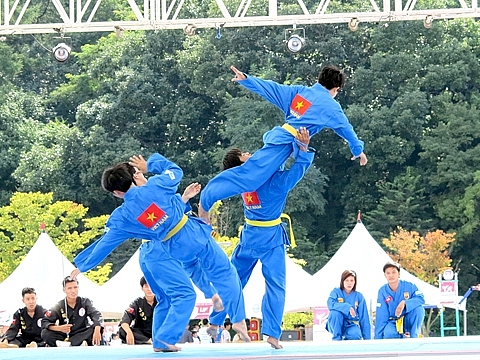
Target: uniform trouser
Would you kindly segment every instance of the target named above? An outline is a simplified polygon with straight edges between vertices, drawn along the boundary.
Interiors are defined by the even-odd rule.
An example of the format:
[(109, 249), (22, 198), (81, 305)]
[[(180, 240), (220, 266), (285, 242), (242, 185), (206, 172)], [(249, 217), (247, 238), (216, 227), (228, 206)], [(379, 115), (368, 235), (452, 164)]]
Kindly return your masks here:
[[(242, 284), (242, 289), (245, 287), (258, 260), (262, 262), (262, 272), (265, 279), (266, 288), (261, 307), (262, 311), (262, 334), (279, 339), (282, 333), (281, 327), (283, 316), (285, 302), (286, 288), (286, 270), (285, 245), (282, 244), (272, 249), (266, 250), (260, 250), (242, 247), (241, 245), (237, 246), (232, 254), (231, 261), (236, 268)], [(227, 314), (223, 311), (221, 312), (213, 312), (210, 318), (210, 322), (215, 325), (222, 325)]]
[(206, 299), (212, 298), (217, 292), (217, 291), (206, 276), (204, 272), (198, 259), (193, 260), (188, 262), (182, 263), (184, 269), (187, 274), (191, 279), (198, 289), (203, 292)]
[[(147, 341), (151, 339), (151, 334), (146, 333), (141, 330), (142, 329), (134, 328), (130, 327), (134, 337), (135, 344), (139, 345), (142, 344), (146, 344), (149, 342)], [(121, 340), (125, 343), (126, 343), (126, 332), (121, 326), (119, 330), (119, 336)]]
[[(72, 346), (80, 346), (85, 340), (90, 347), (92, 344), (92, 339), (95, 326), (91, 326), (80, 331), (73, 335), (69, 334), (69, 341)], [(67, 336), (64, 332), (54, 331), (47, 329), (43, 329), (41, 333), (42, 338), (45, 343), (52, 347), (56, 347), (56, 340), (64, 341)]]
[[(224, 252), (211, 236), (212, 228), (201, 220), (197, 218), (189, 218), (186, 224), (178, 233), (168, 240), (162, 243), (169, 254), (174, 258), (185, 264), (198, 263), (201, 267), (206, 277), (213, 285), (217, 291), (223, 302), (225, 309), (230, 316), (232, 322), (235, 323), (245, 319), (245, 311), (244, 300), (240, 281), (235, 269)], [(186, 328), (178, 324), (177, 324), (181, 332)], [(196, 275), (193, 273), (192, 278)], [(193, 279), (195, 283), (197, 279)]]
[(331, 310), (328, 316), (327, 329), (333, 336), (332, 340), (362, 340), (362, 335), (360, 326), (350, 321), (346, 320), (344, 315), (339, 311)]
[(293, 145), (290, 143), (280, 145), (266, 144), (259, 150), (255, 152), (251, 158), (241, 166), (235, 167), (222, 172), (209, 181), (205, 188), (202, 191), (200, 195), (200, 202), (204, 211), (209, 211), (216, 201), (221, 200), (246, 192), (254, 191), (266, 182), (285, 162), (293, 152)]
[(151, 241), (143, 244), (140, 249), (140, 266), (151, 289), (155, 295), (157, 300), (157, 304), (154, 310), (152, 328), (152, 339), (153, 347), (159, 349), (167, 349), (166, 344), (176, 344), (183, 334), (185, 329), (189, 322), (193, 309), (195, 305), (196, 295), (190, 280), (179, 262), (171, 258), (165, 251), (161, 243), (157, 241)]
[[(404, 333), (410, 333), (410, 338), (418, 338), (419, 332), (420, 334), (422, 324), (424, 320), (425, 312), (424, 307), (420, 306), (404, 314)], [(395, 321), (389, 321), (386, 326), (383, 333), (383, 339), (402, 338), (404, 335), (397, 332)]]
[(32, 342), (36, 342), (38, 347), (44, 347), (45, 345), (41, 338), (36, 338), (26, 337), (22, 335), (18, 335), (14, 340), (8, 342), (9, 344), (13, 344), (18, 346), (22, 348), (23, 347), (25, 347)]

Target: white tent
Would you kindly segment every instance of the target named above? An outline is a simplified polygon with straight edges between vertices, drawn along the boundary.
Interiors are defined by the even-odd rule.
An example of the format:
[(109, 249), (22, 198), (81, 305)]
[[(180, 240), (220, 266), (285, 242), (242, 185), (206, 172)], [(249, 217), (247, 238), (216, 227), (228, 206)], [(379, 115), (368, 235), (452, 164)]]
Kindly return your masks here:
[[(374, 311), (376, 304), (378, 291), (381, 286), (387, 283), (382, 270), (385, 263), (392, 260), (387, 254), (368, 232), (363, 223), (359, 222), (339, 249), (326, 265), (313, 276), (319, 290), (318, 299), (319, 301), (318, 306), (326, 306), (328, 297), (333, 288), (340, 286), (340, 278), (343, 271), (348, 269), (356, 272), (358, 280), (357, 285), (357, 290), (363, 294), (370, 309)], [(439, 289), (417, 278), (403, 269), (401, 269), (400, 278), (413, 283), (424, 293), (426, 304), (433, 305), (439, 305), (441, 301)]]
[[(313, 277), (305, 271), (290, 258), (286, 255), (286, 298), (284, 313), (300, 311), (307, 311), (318, 305), (318, 299), (317, 290), (315, 286)], [(262, 272), (262, 265), (259, 261), (254, 269), (250, 278), (244, 290), (244, 294), (247, 317), (253, 317), (262, 318), (261, 307), (262, 298), (265, 292), (265, 281)]]
[[(21, 307), (25, 306), (22, 301), (21, 290), (26, 287), (31, 287), (35, 288), (39, 304), (46, 308), (50, 307), (60, 300), (65, 297), (62, 286), (63, 279), (70, 274), (74, 267), (57, 248), (48, 235), (43, 232), (23, 260), (7, 279), (0, 283), (0, 311), (6, 311), (12, 313)], [(93, 300), (95, 305), (96, 296), (99, 290), (99, 286), (80, 274), (79, 279), (79, 296), (87, 297)]]

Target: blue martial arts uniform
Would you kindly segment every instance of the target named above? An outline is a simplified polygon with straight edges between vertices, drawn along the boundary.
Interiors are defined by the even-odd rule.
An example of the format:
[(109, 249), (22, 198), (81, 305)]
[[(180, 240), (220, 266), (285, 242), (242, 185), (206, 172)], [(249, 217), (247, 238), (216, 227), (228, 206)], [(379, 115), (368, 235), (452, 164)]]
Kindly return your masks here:
[[(282, 224), (268, 227), (261, 227), (244, 224), (240, 237), (240, 242), (232, 254), (231, 261), (237, 270), (244, 289), (258, 260), (262, 262), (262, 271), (266, 284), (266, 290), (262, 302), (262, 334), (279, 339), (282, 333), (281, 327), (285, 302), (286, 280), (285, 245), (289, 244), (287, 233)], [(254, 192), (242, 194), (244, 205), (244, 212), (246, 219), (260, 221), (269, 221), (279, 218), (285, 206), (288, 193), (296, 186), (312, 163), (314, 156), (314, 152), (299, 151), (297, 158), (289, 170), (276, 172), (270, 179)], [(225, 319), (225, 312), (213, 312), (209, 322), (215, 325), (222, 325)]]
[[(371, 327), (370, 320), (365, 300), (361, 292), (353, 291), (349, 294), (340, 288), (334, 288), (328, 299), (328, 304), (329, 313), (326, 328), (333, 336), (333, 340), (360, 340), (362, 339), (367, 340), (371, 339)], [(350, 307), (355, 310), (356, 316), (352, 317), (350, 313)]]
[(425, 302), (423, 294), (415, 284), (403, 280), (399, 280), (399, 284), (396, 292), (392, 291), (387, 283), (379, 289), (377, 303), (375, 330), (375, 339), (403, 338), (403, 334), (399, 333), (396, 328), (396, 320), (395, 311), (400, 302), (404, 299), (406, 304), (401, 316), (404, 316), (403, 323), (403, 333), (410, 333), (410, 337), (417, 338), (420, 331), (424, 319), (425, 313), (423, 306)]
[[(238, 322), (245, 318), (243, 297), (240, 282), (235, 270), (224, 253), (211, 236), (212, 227), (197, 219), (188, 217), (185, 224), (169, 239), (163, 242), (168, 233), (177, 226), (184, 217), (185, 204), (176, 192), (183, 173), (179, 167), (159, 154), (154, 154), (147, 161), (148, 170), (158, 175), (152, 176), (144, 186), (132, 187), (124, 194), (124, 203), (113, 211), (107, 222), (105, 232), (102, 237), (78, 255), (75, 260), (78, 269), (83, 272), (94, 268), (114, 249), (129, 238), (138, 238), (152, 240), (141, 245), (140, 264), (148, 283), (157, 297), (158, 303), (154, 313), (153, 330), (153, 348), (167, 348), (163, 343), (174, 344), (180, 339), (188, 322), (195, 303), (196, 296), (190, 281), (178, 260), (188, 263), (190, 269), (201, 266), (207, 278), (216, 286), (225, 306), (234, 319), (239, 318)], [(222, 277), (215, 272), (221, 269)]]
[[(363, 141), (359, 140), (352, 126), (346, 117), (339, 103), (332, 98), (327, 89), (317, 83), (311, 87), (282, 85), (275, 82), (248, 76), (246, 80), (237, 81), (241, 85), (258, 94), (282, 110), (285, 115), (286, 123), (297, 129), (304, 126), (311, 136), (319, 132), (324, 128), (330, 128), (349, 143), (350, 149), (354, 156), (359, 156), (363, 151), (364, 145)], [(201, 193), (200, 202), (203, 209), (208, 212), (215, 202), (241, 193), (255, 191), (280, 168), (293, 152), (295, 156), (299, 150), (293, 135), (282, 127), (277, 126), (263, 135), (264, 146), (253, 155), (246, 163), (241, 166), (229, 169), (219, 174), (210, 181)]]

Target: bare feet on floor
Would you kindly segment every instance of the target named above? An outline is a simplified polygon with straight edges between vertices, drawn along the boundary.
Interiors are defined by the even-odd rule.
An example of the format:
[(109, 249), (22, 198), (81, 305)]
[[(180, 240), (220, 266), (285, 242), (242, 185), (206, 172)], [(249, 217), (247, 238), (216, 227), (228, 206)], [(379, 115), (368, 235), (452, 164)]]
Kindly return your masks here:
[(154, 351), (157, 352), (177, 352), (181, 350), (181, 348), (174, 345), (168, 344), (164, 342), (161, 341), (161, 343), (168, 347), (166, 348), (154, 348)]
[(267, 341), (271, 346), (272, 348), (277, 349), (282, 349), (283, 347), (283, 346), (279, 344), (279, 340), (273, 337), (269, 336), (267, 340)]
[(222, 301), (218, 294), (215, 294), (212, 298), (214, 310), (217, 312), (220, 312), (224, 310), (223, 302)]
[(237, 322), (232, 325), (233, 330), (235, 330), (239, 336), (242, 341), (247, 342), (251, 342), (251, 340), (248, 334), (247, 328), (246, 325), (245, 320), (244, 320)]

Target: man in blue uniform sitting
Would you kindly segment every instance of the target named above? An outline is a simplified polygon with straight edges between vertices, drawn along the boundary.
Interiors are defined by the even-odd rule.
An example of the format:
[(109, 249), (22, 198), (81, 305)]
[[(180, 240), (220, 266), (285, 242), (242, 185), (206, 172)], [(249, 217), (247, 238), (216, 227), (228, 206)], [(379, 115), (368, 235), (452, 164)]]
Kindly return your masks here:
[(416, 285), (408, 281), (400, 280), (400, 264), (389, 262), (384, 265), (383, 270), (388, 283), (384, 285), (379, 289), (377, 303), (375, 327), (375, 339), (387, 339), (408, 337), (417, 338), (420, 332), (422, 324), (424, 320), (425, 312), (423, 306), (425, 302), (423, 294)]

